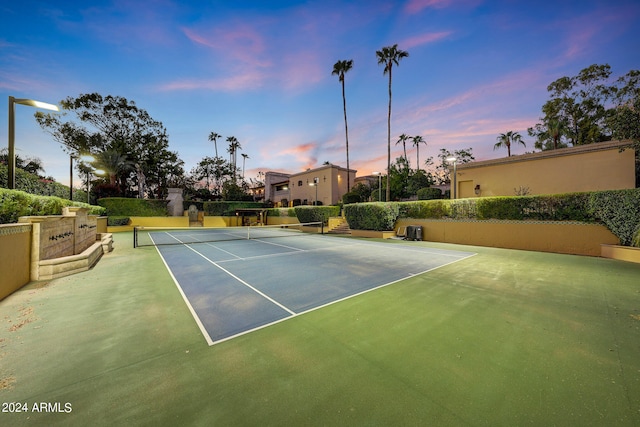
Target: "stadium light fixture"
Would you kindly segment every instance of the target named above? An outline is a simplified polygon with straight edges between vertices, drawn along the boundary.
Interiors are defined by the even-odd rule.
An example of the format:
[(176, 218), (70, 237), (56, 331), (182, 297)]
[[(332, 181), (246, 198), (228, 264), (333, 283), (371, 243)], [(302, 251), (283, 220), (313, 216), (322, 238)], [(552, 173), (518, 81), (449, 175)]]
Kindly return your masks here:
[(8, 98), (8, 176), (7, 189), (15, 189), (15, 104), (25, 105), (48, 110), (59, 111), (58, 106), (35, 100), (16, 98), (10, 95)]

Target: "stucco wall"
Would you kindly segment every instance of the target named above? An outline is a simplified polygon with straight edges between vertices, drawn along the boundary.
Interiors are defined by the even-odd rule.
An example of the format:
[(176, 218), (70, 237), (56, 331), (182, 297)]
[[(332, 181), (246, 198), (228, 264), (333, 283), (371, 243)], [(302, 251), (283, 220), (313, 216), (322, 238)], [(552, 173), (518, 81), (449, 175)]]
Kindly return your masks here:
[[(620, 152), (620, 148), (629, 142), (612, 141), (608, 142), (548, 151), (487, 161), (464, 164), (457, 167), (457, 176), (458, 198), (496, 196), (515, 196), (515, 189), (526, 187), (531, 195), (540, 194), (551, 194), (635, 188), (635, 152), (632, 148)], [(474, 189), (479, 184), (481, 193), (475, 194)]]
[(567, 222), (553, 222), (501, 221), (496, 220), (478, 221), (471, 220), (465, 221), (412, 219), (399, 219), (395, 226), (396, 233), (398, 228), (410, 225), (421, 225), (423, 229), (423, 241), (430, 241), (536, 251), (595, 256), (601, 256), (601, 244), (618, 245), (620, 240), (603, 225)]
[(0, 227), (0, 270), (1, 274), (0, 283), (0, 300), (29, 282), (30, 278), (31, 224), (2, 224)]

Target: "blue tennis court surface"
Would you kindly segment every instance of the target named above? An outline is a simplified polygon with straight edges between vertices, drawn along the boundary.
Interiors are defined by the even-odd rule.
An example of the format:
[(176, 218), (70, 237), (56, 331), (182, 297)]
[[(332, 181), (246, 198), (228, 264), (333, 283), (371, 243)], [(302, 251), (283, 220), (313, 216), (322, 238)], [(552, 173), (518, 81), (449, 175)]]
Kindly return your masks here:
[(350, 239), (324, 235), (305, 235), (296, 237), (284, 237), (164, 246), (157, 248), (207, 341), (211, 345), (293, 317), (329, 304), (456, 262), (474, 255), (474, 253), (433, 249), (414, 244), (391, 244)]

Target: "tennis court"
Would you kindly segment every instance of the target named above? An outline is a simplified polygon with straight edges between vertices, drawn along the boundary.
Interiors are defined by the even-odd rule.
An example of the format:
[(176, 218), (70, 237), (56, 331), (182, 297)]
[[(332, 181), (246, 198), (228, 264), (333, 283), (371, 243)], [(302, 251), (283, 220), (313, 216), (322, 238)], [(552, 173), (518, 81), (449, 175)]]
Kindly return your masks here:
[[(473, 253), (420, 247), (416, 245), (396, 246), (391, 250), (386, 244), (341, 238), (335, 236), (300, 233), (296, 230), (256, 227), (251, 230), (241, 229), (214, 230), (204, 229), (150, 231), (147, 238), (155, 244), (209, 346), (337, 302), (470, 257)], [(255, 234), (249, 239), (242, 237), (250, 232)]]

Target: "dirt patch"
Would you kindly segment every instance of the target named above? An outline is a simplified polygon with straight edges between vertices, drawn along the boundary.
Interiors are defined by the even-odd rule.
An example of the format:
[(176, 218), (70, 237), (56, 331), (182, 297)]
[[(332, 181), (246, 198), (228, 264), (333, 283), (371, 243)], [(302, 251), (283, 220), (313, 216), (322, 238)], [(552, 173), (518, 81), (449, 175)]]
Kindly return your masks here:
[(6, 390), (11, 389), (13, 388), (13, 384), (16, 382), (16, 378), (12, 376), (8, 376), (10, 377), (0, 378), (0, 390)]
[(34, 321), (34, 319), (30, 318), (26, 319), (23, 319), (19, 322), (15, 324), (14, 324), (7, 330), (10, 332), (14, 332), (26, 325)]
[(632, 319), (640, 321), (640, 315), (638, 314), (630, 314), (630, 316)]

